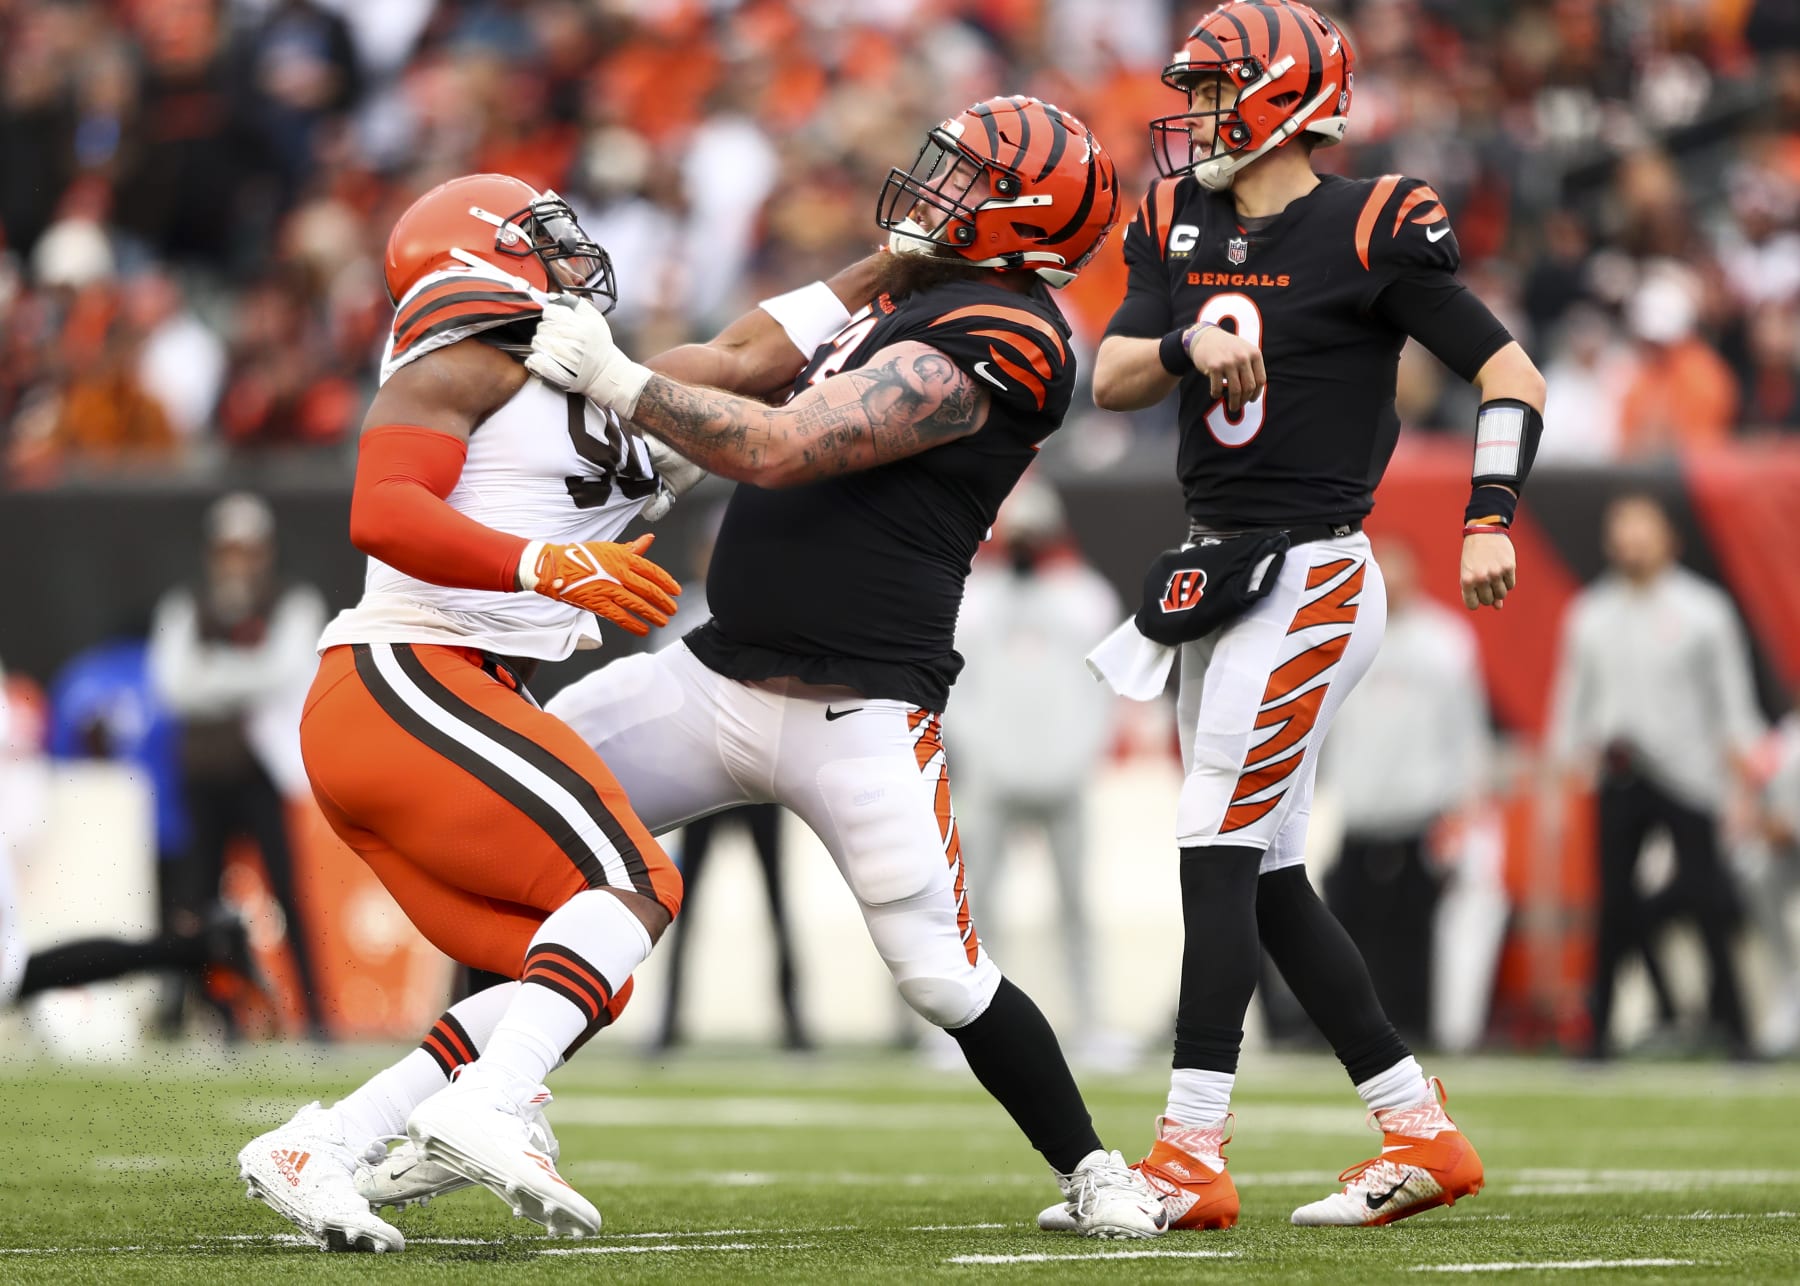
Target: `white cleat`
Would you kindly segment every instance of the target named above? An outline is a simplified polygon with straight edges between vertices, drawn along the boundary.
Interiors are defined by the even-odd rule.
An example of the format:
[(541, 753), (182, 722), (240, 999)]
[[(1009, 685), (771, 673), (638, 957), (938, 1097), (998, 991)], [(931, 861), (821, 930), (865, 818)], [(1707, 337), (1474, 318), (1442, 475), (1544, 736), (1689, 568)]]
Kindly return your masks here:
[(288, 1123), (251, 1141), (238, 1153), (239, 1173), (248, 1186), (246, 1195), (265, 1203), (326, 1251), (364, 1251), (380, 1253), (405, 1249), (401, 1232), (374, 1214), (353, 1183), (359, 1160), (345, 1142), (335, 1116), (315, 1102), (302, 1108)]
[(407, 1123), (407, 1132), (421, 1159), (491, 1189), (518, 1216), (530, 1218), (554, 1236), (584, 1237), (598, 1233), (602, 1222), (599, 1211), (558, 1174), (553, 1157), (532, 1130), (532, 1118), (551, 1097), (544, 1087), (517, 1081), (497, 1073), (484, 1074), (472, 1064), (448, 1087), (416, 1107)]
[(1146, 1239), (1164, 1234), (1169, 1223), (1162, 1198), (1138, 1171), (1127, 1165), (1119, 1153), (1096, 1150), (1088, 1155), (1071, 1174), (1057, 1176), (1066, 1198), (1063, 1204), (1048, 1208), (1038, 1216), (1038, 1228), (1050, 1231), (1075, 1231), (1085, 1236), (1106, 1239)]
[[(378, 1145), (357, 1168), (354, 1182), (358, 1192), (375, 1210), (386, 1207), (401, 1210), (413, 1205), (423, 1206), (436, 1197), (472, 1186), (474, 1181), (437, 1162), (425, 1159), (411, 1139), (400, 1135), (400, 1143), (390, 1151)], [(526, 1120), (532, 1145), (555, 1162), (560, 1159), (560, 1145), (539, 1105), (529, 1105)]]

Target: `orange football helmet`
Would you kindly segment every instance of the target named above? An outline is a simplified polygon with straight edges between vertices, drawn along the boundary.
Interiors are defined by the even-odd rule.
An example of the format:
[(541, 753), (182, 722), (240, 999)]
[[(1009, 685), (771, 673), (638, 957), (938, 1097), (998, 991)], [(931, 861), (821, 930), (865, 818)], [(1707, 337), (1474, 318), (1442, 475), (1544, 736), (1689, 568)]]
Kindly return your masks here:
[(616, 304), (616, 288), (610, 256), (582, 230), (573, 209), (551, 190), (541, 194), (519, 179), (499, 174), (474, 174), (450, 180), (426, 192), (401, 215), (387, 241), (384, 277), (390, 298), (396, 305), (422, 276), (455, 263), (498, 268), (546, 293), (562, 292), (593, 297), (606, 312)]
[[(1352, 93), (1354, 52), (1338, 26), (1298, 0), (1232, 0), (1202, 18), (1161, 75), (1164, 83), (1186, 95), (1201, 75), (1220, 74), (1237, 87), (1235, 100), (1212, 111), (1189, 110), (1151, 121), (1152, 150), (1159, 172), (1168, 178), (1191, 173), (1209, 190), (1229, 189), (1236, 171), (1305, 130), (1325, 146), (1343, 140)], [(1213, 117), (1214, 137), (1206, 155), (1198, 155), (1190, 131), (1191, 121)]]
[(890, 233), (890, 246), (897, 250), (955, 254), (978, 266), (1004, 271), (1034, 271), (1052, 286), (1065, 286), (1096, 253), (1118, 217), (1119, 195), (1113, 161), (1085, 125), (1065, 110), (1031, 97), (1015, 96), (983, 100), (932, 129), (910, 170), (892, 169), (878, 200), (877, 224)]

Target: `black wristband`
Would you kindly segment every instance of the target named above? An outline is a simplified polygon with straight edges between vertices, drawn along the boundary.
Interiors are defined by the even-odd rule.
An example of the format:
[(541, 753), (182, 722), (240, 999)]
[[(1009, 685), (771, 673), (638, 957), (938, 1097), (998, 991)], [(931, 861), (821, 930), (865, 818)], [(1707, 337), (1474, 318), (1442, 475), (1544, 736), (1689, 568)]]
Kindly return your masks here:
[(1511, 527), (1518, 503), (1518, 497), (1506, 487), (1498, 485), (1478, 485), (1473, 490), (1464, 515), (1465, 525), (1487, 518), (1499, 518), (1501, 528)]
[(1159, 359), (1164, 369), (1170, 374), (1178, 377), (1187, 375), (1195, 369), (1184, 342), (1189, 329), (1185, 327), (1171, 331), (1161, 338), (1159, 345)]

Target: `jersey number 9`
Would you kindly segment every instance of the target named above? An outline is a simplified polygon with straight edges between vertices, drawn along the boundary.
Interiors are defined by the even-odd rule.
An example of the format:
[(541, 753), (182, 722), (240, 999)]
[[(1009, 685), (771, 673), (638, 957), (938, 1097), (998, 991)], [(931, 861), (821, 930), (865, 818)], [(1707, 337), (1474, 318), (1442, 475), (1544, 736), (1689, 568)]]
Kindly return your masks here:
[[(1209, 431), (1222, 446), (1235, 447), (1246, 446), (1257, 434), (1264, 423), (1268, 394), (1267, 385), (1257, 400), (1245, 404), (1234, 419), (1227, 410), (1223, 396), (1212, 404), (1204, 418)], [(1261, 350), (1263, 335), (1263, 319), (1255, 302), (1245, 294), (1233, 292), (1213, 296), (1199, 311), (1196, 321), (1221, 325), (1227, 320), (1231, 321), (1234, 334)]]

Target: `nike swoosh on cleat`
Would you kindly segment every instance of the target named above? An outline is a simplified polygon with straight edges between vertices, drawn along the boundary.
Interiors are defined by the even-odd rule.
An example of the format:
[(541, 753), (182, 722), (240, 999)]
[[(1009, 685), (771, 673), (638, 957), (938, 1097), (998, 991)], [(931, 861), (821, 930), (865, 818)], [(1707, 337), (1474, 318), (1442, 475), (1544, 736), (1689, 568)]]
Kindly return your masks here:
[(827, 721), (832, 721), (861, 711), (864, 707), (857, 707), (839, 711), (833, 711), (829, 705), (828, 706), (824, 716)]
[(1003, 391), (1007, 389), (1007, 385), (988, 369), (988, 362), (982, 361), (974, 364), (972, 370), (978, 376)]
[(1427, 230), (1425, 234), (1428, 241), (1434, 243), (1440, 240), (1449, 233), (1450, 229), (1447, 224), (1444, 226), (1434, 230)]
[(1379, 1210), (1406, 1187), (1410, 1180), (1404, 1179), (1385, 1193), (1378, 1197), (1372, 1194), (1366, 1197), (1367, 1208), (1372, 1211)]

